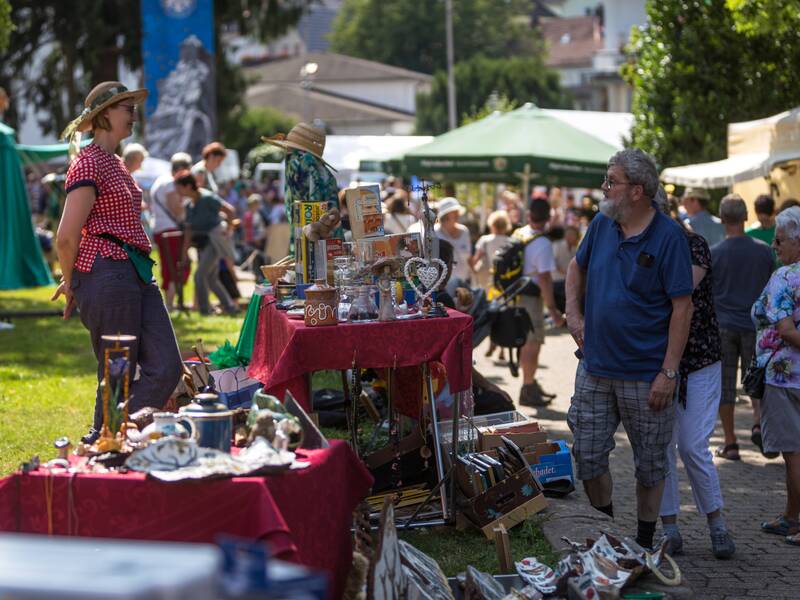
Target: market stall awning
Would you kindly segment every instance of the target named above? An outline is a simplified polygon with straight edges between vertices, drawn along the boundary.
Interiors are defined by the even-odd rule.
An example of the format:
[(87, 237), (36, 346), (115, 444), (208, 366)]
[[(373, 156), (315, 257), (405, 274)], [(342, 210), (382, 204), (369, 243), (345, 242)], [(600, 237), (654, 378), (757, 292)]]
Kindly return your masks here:
[(579, 121), (580, 111), (559, 111), (558, 117), (529, 103), (509, 113), (497, 113), (439, 136), (432, 142), (407, 152), (403, 158), (405, 173), (437, 180), (518, 182), (527, 170), (532, 183), (581, 187), (598, 187), (605, 175), (608, 158), (620, 149), (619, 136), (604, 140), (571, 123), (569, 112), (576, 113), (575, 121)]
[(793, 160), (800, 159), (800, 149), (795, 152), (785, 152), (777, 154), (770, 154), (765, 152), (751, 153), (735, 155), (723, 160), (713, 162), (667, 168), (662, 171), (661, 178), (664, 182), (684, 186), (700, 187), (708, 189), (728, 187), (740, 182), (768, 176), (774, 166)]

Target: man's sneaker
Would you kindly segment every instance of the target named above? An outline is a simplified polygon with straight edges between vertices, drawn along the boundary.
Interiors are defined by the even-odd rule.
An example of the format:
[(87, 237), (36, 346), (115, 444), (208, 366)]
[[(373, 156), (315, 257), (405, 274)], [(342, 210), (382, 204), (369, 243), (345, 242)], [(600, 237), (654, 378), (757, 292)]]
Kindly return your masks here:
[(521, 389), (519, 399), (520, 405), (530, 407), (542, 407), (548, 405), (553, 399), (543, 397), (536, 383), (532, 384), (524, 384)]
[(723, 529), (712, 529), (710, 534), (712, 545), (712, 552), (717, 559), (728, 559), (734, 556), (735, 552), (735, 545), (731, 536), (727, 530)]
[(665, 548), (667, 553), (671, 556), (675, 556), (683, 554), (683, 541), (679, 530), (673, 531), (669, 531), (665, 530), (664, 537), (667, 541)]

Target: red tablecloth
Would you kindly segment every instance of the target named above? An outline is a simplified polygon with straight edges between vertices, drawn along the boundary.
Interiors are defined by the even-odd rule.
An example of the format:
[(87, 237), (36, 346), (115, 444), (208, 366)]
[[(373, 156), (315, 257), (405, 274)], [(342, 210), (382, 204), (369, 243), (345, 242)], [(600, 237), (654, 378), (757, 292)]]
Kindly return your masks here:
[[(340, 324), (336, 326), (310, 328), (305, 326), (302, 320), (289, 319), (284, 311), (277, 310), (273, 297), (263, 296), (252, 356), (248, 372), (250, 376), (263, 382), (266, 390), (282, 400), (284, 391), (289, 389), (306, 410), (312, 410), (304, 374), (325, 369), (345, 370), (351, 367), (354, 355), (360, 368), (407, 367), (399, 370), (398, 376), (402, 380), (414, 375), (419, 382), (419, 365), (432, 361), (444, 363), (450, 390), (455, 393), (467, 390), (471, 384), (472, 348), (472, 317), (454, 310), (449, 310), (449, 317), (360, 324)], [(418, 401), (410, 394), (399, 394), (398, 409), (414, 417), (418, 414)]]
[(340, 597), (351, 563), (351, 512), (372, 486), (372, 477), (344, 442), (334, 440), (327, 450), (300, 450), (298, 458), (306, 457), (311, 464), (308, 468), (275, 476), (238, 478), (188, 483), (165, 483), (146, 478), (140, 473), (106, 474), (50, 475), (43, 470), (25, 475), (15, 474), (0, 480), (0, 531), (48, 534), (48, 496), (52, 523), (52, 533), (56, 535), (211, 543), (221, 534), (267, 541), (275, 555), (328, 573), (332, 599)]

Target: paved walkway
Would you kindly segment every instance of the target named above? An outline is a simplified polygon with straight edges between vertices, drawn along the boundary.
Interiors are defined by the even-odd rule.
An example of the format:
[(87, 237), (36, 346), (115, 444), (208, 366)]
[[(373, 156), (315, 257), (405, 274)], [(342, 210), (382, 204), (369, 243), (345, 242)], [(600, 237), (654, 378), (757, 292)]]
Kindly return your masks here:
[[(705, 518), (698, 515), (694, 506), (688, 482), (679, 461), (682, 513), (679, 519), (686, 553), (677, 559), (697, 597), (706, 600), (731, 600), (742, 598), (800, 599), (800, 548), (789, 547), (780, 537), (760, 533), (759, 523), (781, 514), (785, 499), (784, 468), (782, 459), (767, 461), (749, 441), (751, 414), (748, 403), (737, 405), (736, 416), (742, 461), (734, 462), (716, 458), (725, 502), (724, 516), (735, 539), (738, 555), (731, 561), (718, 561), (711, 554)], [(548, 335), (543, 351), (538, 378), (545, 390), (557, 394), (556, 400), (546, 409), (521, 408), (522, 412), (533, 415), (551, 434), (552, 439), (563, 438), (572, 441), (565, 417), (573, 390), (577, 361), (573, 354), (575, 346), (565, 329)], [(610, 462), (615, 483), (614, 504), (616, 529), (625, 534), (635, 534), (636, 522), (632, 454), (624, 432), (620, 427)], [(483, 358), (488, 340), (474, 352), (478, 370), (507, 391), (517, 400), (521, 378), (513, 378), (507, 368), (496, 360)], [(711, 440), (715, 448), (723, 440), (719, 426)], [(584, 495), (580, 488), (576, 493)]]

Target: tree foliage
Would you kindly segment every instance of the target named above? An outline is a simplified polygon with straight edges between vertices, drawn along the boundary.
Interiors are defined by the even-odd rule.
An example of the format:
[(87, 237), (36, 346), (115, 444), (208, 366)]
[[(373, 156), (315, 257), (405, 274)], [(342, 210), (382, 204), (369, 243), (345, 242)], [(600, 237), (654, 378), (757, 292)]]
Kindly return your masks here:
[[(530, 102), (544, 108), (569, 108), (569, 96), (561, 89), (558, 74), (545, 66), (539, 57), (524, 57), (497, 59), (476, 56), (469, 60), (458, 63), (455, 67), (455, 76), (457, 104), (461, 124), (469, 120), (474, 120), (474, 116), (484, 110), (490, 95), (495, 92), (511, 104), (518, 105)], [(434, 76), (430, 93), (420, 93), (417, 97), (416, 129), (418, 134), (438, 135), (448, 130), (447, 105), (447, 77), (445, 71), (438, 71)]]
[(4, 51), (7, 48), (13, 26), (10, 15), (11, 15), (11, 6), (8, 0), (0, 0), (0, 52)]
[[(14, 25), (7, 50), (0, 53), (0, 85), (7, 89), (13, 102), (5, 118), (13, 125), (18, 123), (21, 109), (30, 108), (42, 114), (39, 123), (45, 133), (60, 133), (61, 129), (80, 109), (85, 97), (93, 86), (102, 80), (119, 80), (119, 62), (134, 71), (142, 67), (141, 31), (142, 33), (140, 0), (11, 0), (11, 21)], [(220, 128), (235, 127), (239, 120), (246, 83), (238, 68), (227, 63), (221, 44), (220, 31), (223, 25), (238, 26), (239, 31), (265, 41), (282, 34), (296, 23), (313, 0), (214, 0), (214, 31), (218, 44), (216, 56), (217, 109)], [(4, 32), (2, 7), (9, 0), (0, 0), (0, 43)]]
[(796, 29), (798, 16), (800, 12), (800, 1), (796, 0), (726, 0), (726, 5), (731, 12), (738, 32), (753, 35), (761, 35), (775, 33), (782, 35)]
[(222, 141), (228, 147), (236, 149), (240, 156), (245, 156), (254, 146), (258, 145), (261, 136), (269, 136), (279, 133), (287, 133), (296, 123), (295, 119), (277, 110), (270, 108), (251, 108), (247, 109), (236, 109), (230, 117), (236, 121), (235, 126), (222, 131)]
[[(727, 124), (732, 122), (761, 118), (796, 106), (800, 100), (800, 72), (796, 67), (800, 58), (798, 35), (800, 28), (800, 12), (785, 16), (788, 24), (781, 31), (761, 31), (760, 27), (742, 27), (747, 12), (733, 13), (724, 2), (708, 2), (701, 0), (647, 0), (648, 25), (634, 30), (629, 48), (631, 60), (622, 70), (623, 77), (634, 87), (633, 104), (634, 122), (631, 143), (654, 154), (663, 167), (716, 160), (726, 157)], [(746, 4), (767, 6), (774, 0), (747, 0)]]
[[(330, 39), (333, 51), (430, 74), (446, 67), (445, 9), (443, 0), (345, 0), (335, 21)], [(461, 62), (479, 54), (491, 57), (528, 55), (538, 52), (540, 46), (531, 31), (529, 18), (532, 8), (530, 0), (454, 0), (454, 52), (456, 61)]]

